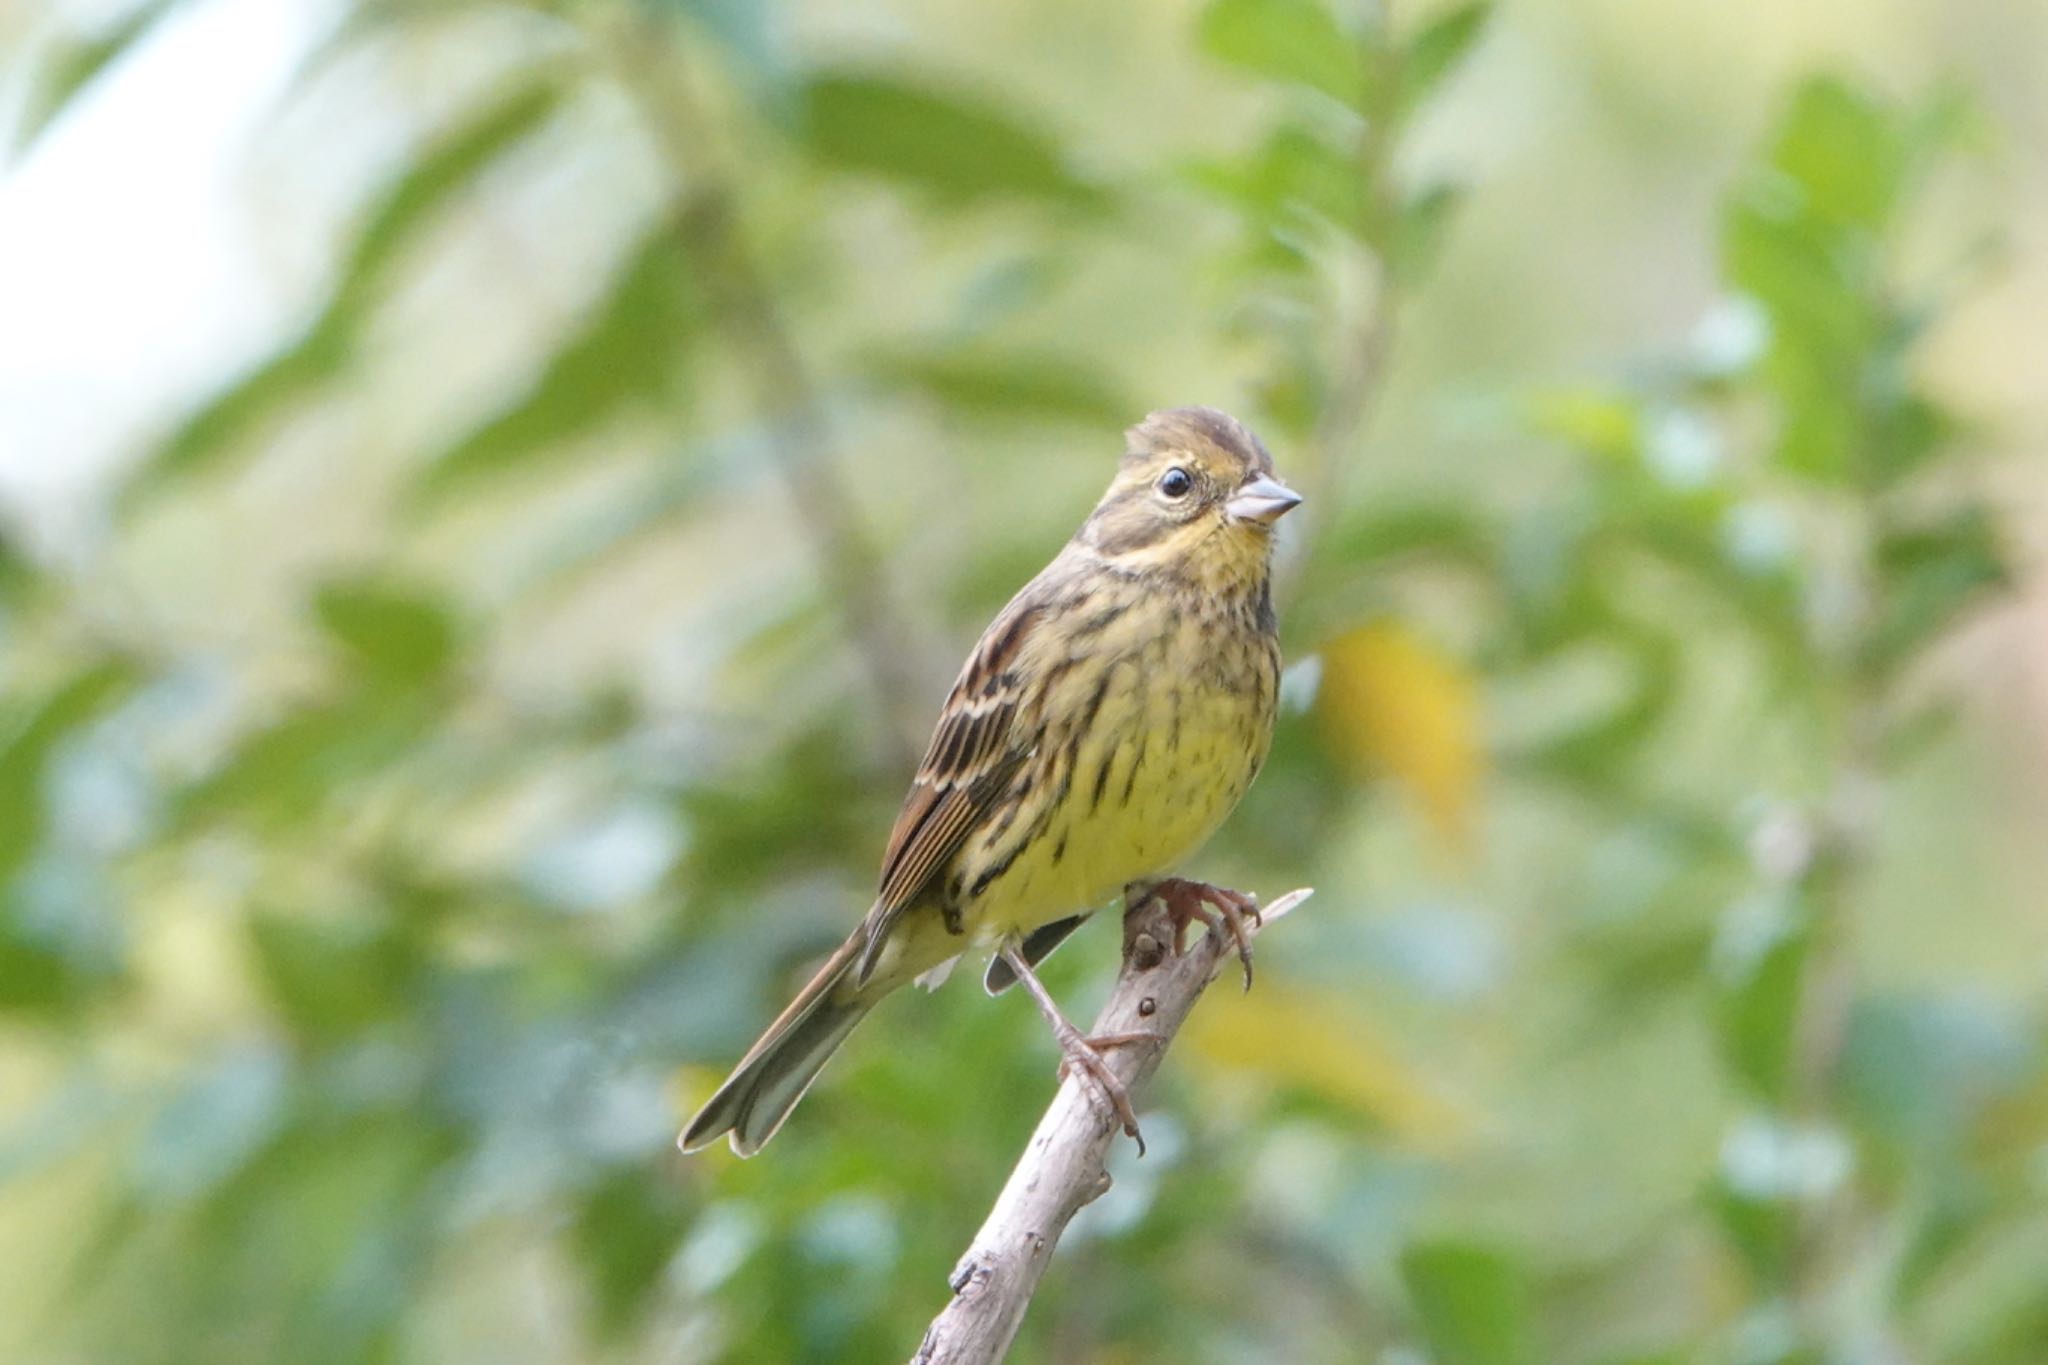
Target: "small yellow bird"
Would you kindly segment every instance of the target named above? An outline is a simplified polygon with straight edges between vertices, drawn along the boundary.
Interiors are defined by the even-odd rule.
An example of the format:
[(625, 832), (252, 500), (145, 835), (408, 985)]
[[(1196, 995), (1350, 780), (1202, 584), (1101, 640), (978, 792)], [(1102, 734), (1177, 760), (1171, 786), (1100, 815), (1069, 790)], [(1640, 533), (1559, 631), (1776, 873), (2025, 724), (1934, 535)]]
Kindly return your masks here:
[(1157, 411), (1131, 430), (1117, 474), (1099, 504), (1059, 555), (1009, 602), (982, 637), (957, 679), (886, 847), (877, 899), (860, 924), (759, 1040), (681, 1134), (680, 1147), (692, 1151), (729, 1132), (733, 1151), (750, 1156), (772, 1137), (834, 1051), (880, 998), (917, 978), (934, 984), (969, 947), (995, 950), (984, 982), (993, 995), (1021, 978), (1054, 1029), (1066, 1059), (1097, 1085), (1128, 1133), (1137, 1135), (1128, 1100), (1097, 1050), (1132, 1038), (1086, 1038), (1061, 1014), (1032, 969), (1091, 913), (1121, 892), (1130, 906), (1161, 897), (1183, 932), (1194, 919), (1235, 935), (1249, 985), (1248, 896), (1164, 875), (1203, 845), (1244, 795), (1270, 748), (1281, 664), (1269, 584), (1273, 525), (1301, 499), (1276, 478), (1266, 448), (1237, 420), (1208, 407)]

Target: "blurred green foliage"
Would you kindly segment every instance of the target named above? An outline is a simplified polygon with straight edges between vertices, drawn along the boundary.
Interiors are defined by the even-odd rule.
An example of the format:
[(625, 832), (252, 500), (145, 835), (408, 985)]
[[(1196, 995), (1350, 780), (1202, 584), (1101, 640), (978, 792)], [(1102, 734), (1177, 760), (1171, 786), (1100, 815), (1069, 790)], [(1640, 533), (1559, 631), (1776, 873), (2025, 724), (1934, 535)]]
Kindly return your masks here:
[[(1470, 187), (1414, 159), (1433, 107), (1490, 30), (1484, 3), (1397, 17), (1309, 0), (1215, 0), (1178, 24), (1243, 117), (1143, 168), (1081, 154), (1097, 131), (922, 54), (884, 61), (789, 45), (772, 6), (407, 0), (356, 5), (304, 82), (356, 52), (488, 30), (513, 51), (368, 191), (305, 318), (124, 464), (105, 541), (81, 561), (0, 539), (0, 1006), (11, 1096), (0, 1170), (23, 1197), (0, 1252), (44, 1269), (10, 1300), (0, 1350), (35, 1361), (887, 1360), (907, 1355), (1053, 1083), (1031, 1012), (963, 986), (884, 1010), (760, 1160), (673, 1156), (675, 1125), (859, 911), (904, 774), (896, 757), (962, 643), (1078, 517), (1140, 408), (1202, 395), (1137, 392), (1115, 329), (1075, 300), (1170, 231), (1196, 245), (1205, 279), (1175, 300), (1311, 502), (1282, 566), (1291, 672), (1272, 764), (1201, 870), (1270, 892), (1314, 882), (1324, 894), (1273, 939), (1252, 997), (1208, 1001), (1148, 1103), (1152, 1152), (1074, 1226), (1018, 1345), (1021, 1360), (2038, 1363), (2048, 1336), (2044, 1000), (1955, 978), (1939, 991), (1888, 982), (1872, 914), (1917, 848), (1990, 820), (1997, 799), (1972, 770), (1929, 810), (1925, 775), (1968, 759), (1944, 649), (2016, 576), (1969, 423), (1928, 386), (1917, 358), (1975, 257), (1919, 238), (1933, 183), (1972, 170), (1978, 117), (1959, 93), (1915, 103), (1836, 76), (1799, 83), (1720, 201), (1718, 299), (1700, 330), (1610, 379), (1527, 385), (1483, 405), (1543, 479), (1394, 478), (1374, 460), (1373, 414)], [(638, 158), (641, 205), (526, 368), (401, 452), (363, 456), (370, 532), (264, 592), (284, 605), (250, 631), (212, 629), (203, 572), (251, 479), (296, 459), (290, 434), (370, 381), (436, 242), (476, 251), (571, 128)], [(146, 3), (45, 53), (17, 121), (29, 146), (172, 7)], [(1083, 1000), (1106, 979), (1110, 937), (1091, 931), (1051, 964), (1055, 987)], [(917, 697), (853, 662), (883, 620)], [(928, 267), (942, 302), (903, 318), (876, 305)], [(594, 620), (659, 657), (590, 645)], [(282, 539), (316, 528), (325, 509), (300, 500)]]

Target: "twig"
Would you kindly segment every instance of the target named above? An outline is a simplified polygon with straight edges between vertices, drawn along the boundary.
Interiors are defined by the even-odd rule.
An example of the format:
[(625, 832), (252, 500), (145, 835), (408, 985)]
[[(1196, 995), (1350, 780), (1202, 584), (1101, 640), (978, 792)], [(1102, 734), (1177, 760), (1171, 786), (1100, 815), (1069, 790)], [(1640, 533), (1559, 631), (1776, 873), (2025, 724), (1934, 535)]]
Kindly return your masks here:
[[(979, 1232), (949, 1279), (955, 1296), (932, 1322), (911, 1365), (986, 1365), (1003, 1359), (1062, 1233), (1073, 1216), (1111, 1186), (1105, 1160), (1119, 1127), (1079, 1076), (1070, 1076), (1060, 1087)], [(1206, 933), (1179, 956), (1170, 951), (1172, 932), (1163, 907), (1153, 902), (1125, 919), (1123, 965), (1111, 995), (1094, 1022), (1093, 1034), (1145, 1031), (1160, 1035), (1158, 1044), (1114, 1049), (1105, 1055), (1109, 1069), (1133, 1093), (1151, 1076), (1203, 991), (1226, 965), (1234, 965), (1234, 946), (1227, 937)], [(1283, 895), (1262, 913), (1262, 927), (1270, 925), (1310, 897), (1309, 888)]]
[(907, 769), (917, 758), (906, 723), (912, 699), (920, 696), (905, 630), (887, 591), (881, 557), (859, 520), (857, 502), (831, 440), (823, 399), (782, 317), (780, 304), (742, 231), (735, 179), (724, 164), (683, 62), (660, 21), (630, 10), (615, 23), (614, 59), (639, 101), (658, 147), (686, 192), (676, 220), (678, 237), (706, 290), (714, 313), (743, 361), (740, 369), (753, 387), (754, 404), (770, 434), (770, 448), (815, 551), (828, 591), (837, 596), (853, 643), (879, 695), (891, 761)]

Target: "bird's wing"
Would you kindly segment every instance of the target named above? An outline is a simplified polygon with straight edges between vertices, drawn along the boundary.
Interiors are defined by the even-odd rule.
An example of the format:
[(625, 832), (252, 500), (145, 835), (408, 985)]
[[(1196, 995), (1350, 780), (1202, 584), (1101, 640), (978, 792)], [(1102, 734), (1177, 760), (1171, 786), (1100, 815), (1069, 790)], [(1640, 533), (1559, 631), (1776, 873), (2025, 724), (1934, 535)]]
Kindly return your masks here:
[(1026, 685), (1016, 666), (1025, 643), (1045, 614), (1043, 604), (1021, 593), (989, 627), (967, 662), (945, 704), (928, 749), (892, 831), (882, 863), (879, 895), (862, 928), (867, 940), (859, 968), (859, 980), (867, 978), (896, 919), (920, 895), (1000, 797), (1025, 755), (1016, 724)]

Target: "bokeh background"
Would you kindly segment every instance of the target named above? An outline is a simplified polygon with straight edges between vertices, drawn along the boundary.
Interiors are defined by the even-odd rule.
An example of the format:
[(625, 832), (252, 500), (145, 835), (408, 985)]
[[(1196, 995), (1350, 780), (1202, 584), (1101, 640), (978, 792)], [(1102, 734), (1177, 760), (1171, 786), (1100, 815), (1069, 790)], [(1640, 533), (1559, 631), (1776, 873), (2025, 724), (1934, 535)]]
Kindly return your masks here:
[[(880, 1011), (761, 1159), (673, 1153), (676, 1126), (866, 904), (882, 839), (933, 710), (978, 628), (1078, 523), (1145, 409), (1207, 401), (1245, 416), (1311, 499), (1284, 537), (1287, 706), (1269, 770), (1196, 870), (1230, 885), (1320, 894), (1262, 944), (1257, 990), (1211, 992), (1143, 1105), (1151, 1148), (1071, 1230), (1015, 1350), (1024, 1361), (1688, 1362), (2048, 1362), (2048, 478), (2048, 8), (2005, 0), (1593, 0), (1484, 4), (630, 0), (15, 0), (0, 18), (0, 1359), (29, 1362), (873, 1362), (906, 1357), (1052, 1087), (1053, 1051), (1027, 1004), (959, 980)], [(1106, 915), (1048, 969), (1076, 1014), (1105, 990), (1117, 939)]]

